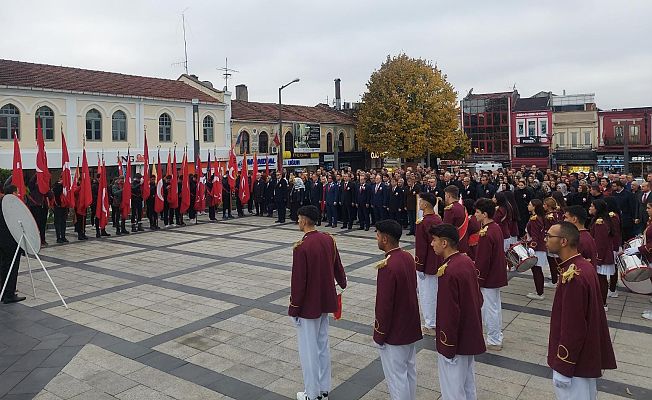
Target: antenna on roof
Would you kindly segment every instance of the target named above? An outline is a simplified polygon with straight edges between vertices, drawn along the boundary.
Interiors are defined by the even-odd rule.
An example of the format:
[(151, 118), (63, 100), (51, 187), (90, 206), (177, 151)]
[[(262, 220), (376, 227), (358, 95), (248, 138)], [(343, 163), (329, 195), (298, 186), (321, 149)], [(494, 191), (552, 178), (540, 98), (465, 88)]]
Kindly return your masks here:
[(171, 66), (183, 66), (185, 70), (185, 74), (187, 75), (189, 74), (188, 69), (188, 64), (187, 43), (186, 37), (185, 20), (185, 11), (187, 11), (188, 7), (182, 11), (182, 27), (183, 31), (184, 51), (184, 61), (171, 64), (173, 65)]
[(228, 68), (228, 57), (226, 57), (225, 60), (225, 66), (222, 68), (217, 68), (218, 71), (223, 71), (223, 74), (225, 81), (224, 91), (228, 91), (228, 83), (229, 77), (233, 75), (232, 72), (236, 73), (240, 71)]

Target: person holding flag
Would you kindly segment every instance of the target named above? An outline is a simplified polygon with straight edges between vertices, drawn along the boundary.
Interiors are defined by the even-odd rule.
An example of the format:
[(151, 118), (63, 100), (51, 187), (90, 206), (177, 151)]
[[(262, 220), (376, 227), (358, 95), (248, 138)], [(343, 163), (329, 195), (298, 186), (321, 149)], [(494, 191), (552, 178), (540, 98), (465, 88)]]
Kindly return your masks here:
[(22, 158), (19, 144), (16, 132), (14, 132), (14, 145), (13, 164), (13, 168), (12, 173), (11, 182), (17, 189), (17, 195), (21, 200), (25, 201), (26, 190), (23, 172)]
[(49, 204), (49, 200), (54, 197), (50, 189), (50, 181), (51, 177), (47, 163), (47, 158), (40, 119), (37, 119), (37, 142), (36, 165), (36, 172), (28, 184), (29, 194), (27, 197), (27, 204), (30, 210), (33, 215), (39, 229), (41, 243), (43, 247), (48, 245), (45, 238), (45, 233)]
[(112, 210), (113, 224), (116, 228), (116, 235), (129, 234), (125, 226), (126, 221), (122, 216), (121, 208), (125, 184), (125, 180), (124, 176), (120, 175), (115, 179), (111, 189), (112, 195)]
[[(196, 191), (196, 195), (194, 204), (193, 208), (196, 213), (203, 213), (206, 207), (205, 195), (206, 189), (206, 180), (203, 174), (200, 155), (197, 155), (196, 170), (195, 168), (197, 179), (196, 184), (197, 186)], [(207, 165), (207, 175), (209, 174), (210, 166), (210, 161)], [(197, 221), (195, 217), (195, 222)]]
[[(121, 214), (121, 226), (124, 227), (127, 219), (130, 215), (131, 204), (132, 196), (132, 186), (130, 157), (130, 153), (128, 149), (127, 159), (127, 163), (124, 181), (122, 193), (120, 206)], [(132, 232), (134, 231), (132, 227)], [(126, 233), (126, 231), (122, 233)]]
[(180, 226), (184, 226), (183, 216), (190, 208), (191, 203), (190, 182), (188, 169), (187, 154), (187, 147), (184, 151), (184, 156), (182, 162), (182, 179), (180, 183), (180, 199), (179, 207), (176, 213), (176, 223)]
[[(174, 149), (173, 163), (172, 167), (168, 162), (169, 170), (171, 169), (171, 178), (169, 182), (167, 194), (168, 207), (169, 209), (168, 216), (168, 220), (165, 227), (169, 227), (174, 225), (174, 215), (178, 212), (179, 204), (179, 195), (178, 176), (176, 158), (176, 145)], [(178, 217), (177, 221), (180, 219)]]
[(87, 208), (92, 204), (92, 191), (90, 179), (90, 175), (85, 147), (83, 148), (81, 177), (79, 177), (78, 184), (76, 188), (76, 200), (75, 204), (76, 222), (76, 231), (78, 235), (78, 240), (87, 240), (88, 238), (85, 233)]
[(237, 169), (237, 162), (233, 146), (232, 146), (229, 153), (229, 159), (227, 167), (227, 173), (224, 175), (222, 183), (223, 192), (222, 193), (223, 215), (223, 219), (226, 220), (228, 215), (228, 219), (233, 219), (231, 208), (231, 200), (232, 190), (235, 186), (236, 179), (235, 177)]
[[(157, 161), (157, 167), (156, 176), (150, 177), (150, 192), (153, 193), (153, 199), (149, 196), (152, 203), (151, 209), (148, 204), (148, 208), (150, 220), (150, 229), (158, 230), (160, 228), (158, 224), (158, 215), (165, 210), (164, 184), (161, 164), (160, 155), (160, 145), (159, 147)], [(155, 187), (151, 187), (153, 183)]]
[(222, 201), (222, 197), (223, 191), (221, 174), (217, 158), (214, 153), (213, 169), (212, 182), (211, 196), (211, 200), (212, 214), (211, 213), (211, 208), (209, 208), (209, 217), (212, 217), (212, 220), (216, 220), (215, 215), (215, 211), (216, 209)]
[[(244, 213), (242, 211), (242, 205), (246, 203), (248, 204), (251, 196), (248, 173), (246, 152), (243, 158), (241, 171), (240, 175), (240, 179), (238, 195), (240, 202), (240, 206), (238, 210), (240, 216), (244, 216)], [(252, 209), (249, 209), (250, 214)]]
[(100, 167), (98, 167), (98, 187), (96, 200), (96, 210), (95, 214), (96, 222), (95, 221), (96, 229), (96, 238), (98, 233), (102, 236), (111, 236), (106, 232), (106, 228), (109, 218), (109, 199), (106, 176), (106, 165), (102, 156), (102, 163)]

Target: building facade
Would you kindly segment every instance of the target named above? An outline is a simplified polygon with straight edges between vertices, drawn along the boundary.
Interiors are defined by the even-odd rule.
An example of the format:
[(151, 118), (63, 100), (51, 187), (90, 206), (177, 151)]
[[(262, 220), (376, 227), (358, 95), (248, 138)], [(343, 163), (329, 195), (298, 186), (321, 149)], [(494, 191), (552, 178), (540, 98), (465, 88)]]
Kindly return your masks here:
[[(625, 164), (629, 164), (629, 171), (637, 177), (652, 171), (652, 106), (642, 108), (631, 108), (598, 112), (599, 126), (597, 157), (597, 164), (599, 169), (606, 171), (623, 172)], [(628, 153), (627, 161), (624, 154), (625, 141), (627, 141)]]
[(552, 132), (552, 111), (550, 95), (546, 94), (545, 96), (537, 96), (529, 98), (518, 98), (513, 108), (512, 115), (511, 131), (512, 139), (512, 151), (511, 166), (517, 168), (523, 165), (529, 166), (534, 165), (540, 168), (549, 168)]
[(469, 93), (461, 102), (462, 118), (462, 128), (471, 141), (471, 154), (467, 157), (466, 162), (477, 162), (488, 161), (502, 163), (506, 166), (510, 165), (510, 160), (512, 156), (511, 139), (512, 108), (519, 95), (515, 89), (511, 92), (480, 94)]
[(588, 171), (596, 167), (597, 161), (598, 113), (593, 94), (583, 94), (567, 95), (552, 95), (553, 121), (553, 140), (552, 167), (561, 170), (571, 172)]
[(71, 164), (75, 166), (85, 145), (90, 165), (96, 165), (98, 155), (104, 155), (107, 166), (117, 166), (119, 155), (124, 158), (129, 150), (133, 164), (143, 164), (144, 137), (146, 132), (151, 163), (159, 148), (163, 159), (176, 144), (178, 159), (182, 154), (184, 147), (188, 146), (189, 158), (194, 159), (194, 139), (198, 136), (200, 149), (215, 148), (226, 149), (230, 134), (230, 94), (205, 88), (199, 90), (196, 77), (184, 75), (177, 80), (163, 79), (4, 60), (0, 60), (0, 168), (12, 168), (13, 144), (14, 132), (19, 137), (24, 169), (35, 169), (36, 137), (37, 120), (41, 121), (50, 168), (59, 169), (61, 165), (61, 132), (65, 133)]

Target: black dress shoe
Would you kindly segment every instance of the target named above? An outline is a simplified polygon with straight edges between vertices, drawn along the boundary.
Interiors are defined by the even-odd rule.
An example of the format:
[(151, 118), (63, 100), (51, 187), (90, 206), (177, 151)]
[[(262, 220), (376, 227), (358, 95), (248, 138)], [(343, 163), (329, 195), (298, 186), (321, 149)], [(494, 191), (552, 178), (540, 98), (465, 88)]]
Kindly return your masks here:
[(101, 236), (101, 234), (100, 233), (96, 233), (96, 238), (100, 238)]
[(68, 243), (69, 241), (64, 237), (61, 239), (63, 243)]
[(109, 237), (112, 235), (110, 234), (104, 230), (102, 230), (100, 235), (105, 237)]
[(369, 231), (369, 227), (368, 227), (364, 229), (366, 230), (364, 231)]
[(405, 235), (407, 236), (414, 236), (414, 233), (410, 232)]
[(5, 304), (15, 303), (23, 301), (27, 298), (26, 297), (14, 295), (10, 297), (7, 297), (1, 301)]
[(62, 239), (60, 238), (56, 240), (56, 243), (60, 244), (64, 243)]

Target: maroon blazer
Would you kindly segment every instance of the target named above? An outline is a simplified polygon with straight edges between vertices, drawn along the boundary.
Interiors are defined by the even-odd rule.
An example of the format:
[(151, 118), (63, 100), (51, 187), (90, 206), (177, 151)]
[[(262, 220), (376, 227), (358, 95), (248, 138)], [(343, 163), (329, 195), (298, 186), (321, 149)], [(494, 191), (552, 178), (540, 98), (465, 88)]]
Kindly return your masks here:
[(578, 247), (578, 252), (588, 261), (595, 267), (597, 266), (597, 250), (595, 242), (589, 231), (586, 229), (581, 229)]
[(475, 355), (484, 353), (486, 349), (483, 334), (481, 311), (483, 300), (478, 284), (477, 271), (472, 260), (463, 253), (455, 253), (445, 260), (446, 268), (443, 274), (438, 279), (437, 309), (436, 324), (436, 347), (438, 352), (449, 359), (457, 355)]
[(468, 243), (468, 239), (470, 234), (469, 223), (466, 224), (466, 231), (463, 237), (461, 234), (460, 229), (468, 219), (465, 207), (461, 203), (455, 202), (444, 208), (444, 212), (443, 223), (451, 224), (458, 228), (458, 233), (460, 233), (460, 240), (458, 244), (458, 250), (463, 253), (468, 253), (469, 246)]
[(309, 319), (319, 318), (321, 314), (335, 312), (338, 308), (337, 295), (334, 283), (335, 280), (342, 289), (346, 288), (347, 282), (346, 276), (333, 236), (317, 231), (312, 231), (305, 234), (302, 240), (296, 243), (293, 252), (293, 260), (291, 282), (291, 293), (288, 314), (293, 317), (299, 317)]
[(536, 251), (545, 251), (547, 250), (544, 238), (546, 232), (545, 227), (545, 223), (543, 218), (536, 215), (532, 215), (528, 221), (526, 226), (526, 230), (530, 237), (529, 247), (530, 247)]
[(504, 249), (503, 244), (503, 235), (501, 229), (495, 221), (491, 221), (483, 227), (479, 232), (480, 236), (476, 251), (475, 265), (479, 273), (479, 283), (481, 288), (498, 288), (507, 286), (507, 269)]
[(438, 225), (442, 223), (442, 221), (438, 214), (429, 214), (424, 216), (420, 223), (416, 224), (415, 237), (415, 258), (417, 271), (423, 272), (429, 275), (436, 275), (437, 270), (442, 262), (441, 257), (437, 256), (431, 245), (432, 237), (429, 232), (430, 227)]
[(645, 238), (645, 245), (639, 247), (639, 252), (649, 260), (652, 259), (652, 218), (648, 223), (648, 224), (644, 232)]
[(379, 344), (402, 345), (411, 344), (422, 339), (415, 273), (415, 263), (411, 254), (399, 248), (388, 251), (384, 263), (379, 264), (377, 276), (377, 287), (375, 309), (375, 320), (373, 336), (374, 341)]
[(510, 222), (508, 219), (506, 208), (497, 206), (495, 213), (492, 219), (497, 223), (501, 230), (503, 239), (508, 239), (510, 236)]
[[(599, 378), (603, 369), (616, 369), (616, 363), (604, 309), (597, 275), (594, 267), (580, 255), (578, 254), (559, 264), (560, 272), (559, 282), (556, 290), (552, 308), (550, 327), (548, 357), (548, 365), (554, 370), (568, 377)], [(576, 272), (572, 273), (573, 268)]]
[(597, 259), (595, 265), (605, 265), (614, 264), (613, 243), (613, 239), (610, 235), (610, 228), (607, 222), (601, 218), (597, 218), (590, 227), (590, 232), (595, 242), (597, 250)]
[(475, 215), (471, 215), (469, 218), (469, 249), (467, 254), (471, 259), (475, 261), (475, 256), (477, 248), (477, 245), (479, 237), (478, 233), (481, 227), (480, 224), (475, 217)]
[(621, 228), (620, 230), (621, 224), (621, 220), (618, 214), (614, 212), (610, 212), (609, 214), (612, 219), (613, 227), (617, 227), (614, 231), (612, 238), (613, 246), (613, 251), (619, 251), (623, 243), (622, 239)]

